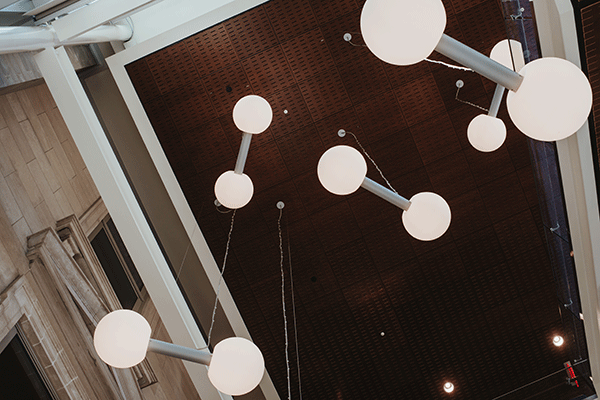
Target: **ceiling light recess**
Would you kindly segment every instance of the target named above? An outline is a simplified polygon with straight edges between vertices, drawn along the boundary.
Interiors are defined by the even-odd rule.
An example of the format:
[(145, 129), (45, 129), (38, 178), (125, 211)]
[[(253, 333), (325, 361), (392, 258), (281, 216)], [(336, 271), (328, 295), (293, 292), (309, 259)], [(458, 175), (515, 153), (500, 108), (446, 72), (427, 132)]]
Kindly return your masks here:
[(435, 240), (444, 234), (450, 225), (451, 215), (450, 207), (442, 197), (434, 193), (428, 192), (418, 193), (408, 200), (389, 189), (366, 177), (367, 169), (366, 162), (362, 154), (352, 147), (344, 145), (339, 145), (328, 149), (320, 158), (317, 169), (317, 175), (322, 185), (333, 194), (346, 195), (354, 193), (360, 186), (403, 210), (402, 221), (408, 233), (415, 238), (424, 241)]
[(454, 385), (450, 382), (446, 382), (443, 386), (444, 391), (447, 393), (452, 393), (454, 390)]
[[(541, 58), (530, 63), (521, 69), (519, 73), (463, 44), (444, 33), (446, 19), (441, 0), (367, 0), (361, 13), (361, 30), (367, 46), (377, 57), (388, 63), (398, 65), (407, 65), (416, 63), (428, 57), (433, 49), (445, 56), (475, 71), (483, 76), (512, 91), (506, 99), (510, 117), (518, 128), (526, 135), (534, 139), (545, 141), (561, 140), (575, 133), (586, 121), (591, 110), (592, 100), (591, 86), (587, 78), (578, 67), (566, 60), (554, 58)], [(432, 48), (431, 41), (437, 41)]]
[(150, 338), (151, 330), (150, 326), (145, 318), (136, 312), (129, 310), (117, 310), (108, 314), (100, 320), (94, 333), (94, 346), (99, 357), (106, 363), (116, 368), (128, 368), (138, 364), (144, 359), (148, 351), (201, 364), (208, 366), (208, 376), (213, 386), (223, 393), (234, 396), (238, 396), (248, 393), (258, 385), (264, 373), (264, 360), (262, 354), (256, 345), (247, 339), (236, 337), (224, 339), (215, 346), (213, 354), (209, 352), (180, 346)]
[(264, 132), (270, 125), (272, 121), (273, 115), (272, 109), (269, 103), (262, 97), (255, 95), (249, 95), (240, 99), (235, 105), (233, 109), (233, 119), (235, 124), (243, 133), (239, 151), (234, 170), (227, 171), (220, 175), (215, 184), (214, 190), (217, 200), (226, 207), (232, 209), (237, 209), (246, 205), (251, 199), (253, 195), (254, 189), (252, 181), (249, 176), (243, 173), (248, 154), (252, 136)]
[(562, 336), (558, 335), (557, 335), (553, 337), (553, 341), (552, 341), (555, 346), (558, 347), (562, 346), (564, 344), (564, 340)]

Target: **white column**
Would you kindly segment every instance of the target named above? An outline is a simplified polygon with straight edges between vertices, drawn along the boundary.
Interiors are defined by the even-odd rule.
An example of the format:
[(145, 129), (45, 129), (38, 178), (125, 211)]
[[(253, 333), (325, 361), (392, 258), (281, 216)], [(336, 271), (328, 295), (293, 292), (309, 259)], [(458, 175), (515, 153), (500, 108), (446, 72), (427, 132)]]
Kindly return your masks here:
[[(588, 346), (589, 358), (596, 391), (600, 391), (600, 306), (598, 292), (600, 285), (600, 226), (599, 213), (589, 129), (587, 121), (577, 134), (557, 142), (558, 153), (574, 255), (584, 317), (585, 332)], [(579, 51), (573, 10), (569, 0), (534, 0), (534, 5), (542, 52), (545, 57), (563, 57), (580, 67)]]
[[(173, 342), (180, 345), (195, 348), (204, 346), (205, 342), (181, 293), (174, 279), (166, 261), (119, 164), (107, 138), (63, 47), (57, 49), (49, 48), (35, 55), (35, 59), (93, 179), (125, 243), (151, 297), (161, 301), (155, 301), (156, 308)], [(203, 400), (220, 400), (233, 398), (219, 393), (208, 380), (206, 367), (195, 363), (183, 362), (198, 392)]]

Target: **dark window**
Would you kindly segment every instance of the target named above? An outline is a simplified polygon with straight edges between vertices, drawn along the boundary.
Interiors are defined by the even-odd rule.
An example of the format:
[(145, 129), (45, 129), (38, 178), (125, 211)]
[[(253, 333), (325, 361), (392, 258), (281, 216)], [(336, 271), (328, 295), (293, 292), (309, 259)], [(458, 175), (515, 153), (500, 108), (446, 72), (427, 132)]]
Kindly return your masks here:
[(54, 398), (50, 393), (18, 335), (14, 335), (12, 339), (0, 354), (0, 387), (2, 392), (0, 396), (4, 399), (19, 400), (51, 400)]
[(143, 283), (120, 237), (112, 220), (108, 219), (101, 224), (99, 229), (91, 241), (92, 246), (123, 308), (132, 309), (140, 295), (140, 292), (143, 287)]

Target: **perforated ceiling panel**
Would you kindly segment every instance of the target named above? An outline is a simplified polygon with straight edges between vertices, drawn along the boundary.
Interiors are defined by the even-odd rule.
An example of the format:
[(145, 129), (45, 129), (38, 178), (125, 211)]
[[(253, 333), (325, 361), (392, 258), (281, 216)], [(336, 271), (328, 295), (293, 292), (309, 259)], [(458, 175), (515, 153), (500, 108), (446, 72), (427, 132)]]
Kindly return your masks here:
[[(236, 101), (250, 92), (268, 98), (275, 115), (270, 129), (253, 138), (245, 171), (255, 183), (253, 200), (237, 213), (225, 278), (253, 338), (265, 355), (267, 368), (282, 398), (287, 398), (276, 201), (285, 201), (283, 227), (286, 250), (288, 239), (292, 257), (303, 399), (446, 399), (442, 384), (452, 380), (456, 388), (453, 398), (478, 400), (492, 399), (562, 368), (567, 353), (550, 345), (550, 337), (562, 329), (548, 257), (545, 248), (527, 141), (509, 121), (504, 104), (499, 114), (508, 127), (507, 143), (494, 153), (480, 154), (466, 140), (466, 126), (481, 111), (454, 100), (457, 78), (466, 82), (460, 98), (488, 107), (495, 85), (478, 75), (424, 62), (406, 68), (383, 64), (365, 48), (359, 34), (360, 0), (273, 0), (131, 64), (127, 69), (216, 260), (222, 260), (231, 214), (220, 214), (214, 207), (213, 185), (219, 174), (234, 167), (241, 135), (232, 122), (231, 111)], [(339, 143), (358, 147), (352, 136), (337, 137), (340, 128), (354, 132), (398, 192), (408, 198), (421, 191), (435, 191), (446, 198), (454, 216), (449, 231), (436, 242), (419, 242), (408, 235), (402, 226), (400, 210), (362, 189), (349, 196), (333, 196), (322, 187), (316, 176), (316, 163), (324, 150)], [(507, 34), (500, 4), (495, 1), (446, 0), (447, 33), (486, 54)], [(297, 358), (291, 357), (293, 398), (298, 398)], [(375, 168), (369, 164), (369, 177), (383, 183)], [(341, 39), (349, 31), (357, 47)], [(510, 399), (525, 399), (520, 391)], [(288, 285), (288, 312), (292, 302)], [(290, 332), (292, 351), (296, 344)]]

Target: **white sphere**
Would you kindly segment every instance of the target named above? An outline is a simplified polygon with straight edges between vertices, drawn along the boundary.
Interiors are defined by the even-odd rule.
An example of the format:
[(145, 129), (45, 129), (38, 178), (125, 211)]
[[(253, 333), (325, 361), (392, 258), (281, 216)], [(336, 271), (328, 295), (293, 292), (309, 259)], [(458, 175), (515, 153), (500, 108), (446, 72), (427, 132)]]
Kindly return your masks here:
[(467, 136), (470, 143), (474, 148), (482, 152), (491, 152), (497, 150), (504, 142), (506, 138), (506, 127), (504, 123), (501, 119), (484, 114), (482, 114), (475, 117), (470, 123), (467, 129)]
[(446, 14), (442, 0), (367, 0), (362, 10), (360, 23), (363, 38), (370, 51), (383, 61), (396, 65), (409, 65), (417, 63), (428, 57), (438, 44), (446, 26)]
[(264, 373), (264, 360), (262, 354), (256, 345), (250, 341), (246, 339), (238, 337), (231, 337), (223, 340), (216, 345), (211, 360), (208, 371), (208, 376), (212, 384), (220, 391), (228, 395), (237, 396), (243, 395), (254, 389), (260, 382)]
[(94, 334), (94, 346), (99, 357), (107, 364), (117, 368), (128, 368), (136, 365), (141, 362), (145, 358), (150, 338), (151, 328), (149, 324), (145, 318), (136, 312), (129, 310), (117, 310), (108, 314), (101, 319), (96, 328)]
[(527, 64), (520, 72), (524, 77), (523, 82), (516, 92), (509, 91), (507, 98), (508, 111), (513, 122), (524, 134), (534, 139), (544, 141), (554, 141), (563, 139), (575, 133), (585, 122), (591, 110), (592, 102), (592, 93), (590, 84), (587, 78), (578, 67), (566, 60), (557, 58), (541, 58)]
[(233, 109), (233, 119), (236, 126), (243, 132), (254, 134), (259, 134), (265, 131), (270, 125), (272, 121), (273, 115), (272, 109), (269, 103), (262, 97), (255, 95), (249, 95), (238, 100)]
[(226, 171), (217, 179), (214, 190), (217, 200), (224, 206), (231, 209), (237, 209), (246, 205), (251, 199), (253, 195), (254, 189), (252, 181), (246, 174), (238, 174), (233, 171)]
[(410, 200), (411, 204), (408, 210), (403, 212), (402, 217), (403, 224), (410, 235), (417, 239), (424, 241), (429, 241), (437, 239), (444, 234), (450, 225), (451, 217), (451, 212), (448, 204), (442, 197), (434, 193), (428, 192), (422, 192), (413, 196)]
[(364, 158), (361, 153), (352, 147), (344, 145), (338, 145), (327, 150), (321, 157), (318, 163), (317, 171), (318, 177), (322, 185), (330, 192), (339, 195), (346, 195), (355, 192), (360, 186), (365, 178), (367, 170), (367, 165)]
[[(490, 58), (502, 64), (512, 70), (519, 72), (524, 67), (525, 63), (524, 56), (521, 43), (515, 40), (510, 39), (510, 49), (509, 47), (509, 39), (504, 39), (496, 44), (493, 48), (490, 54)], [(514, 68), (513, 69), (513, 63), (514, 61)]]

